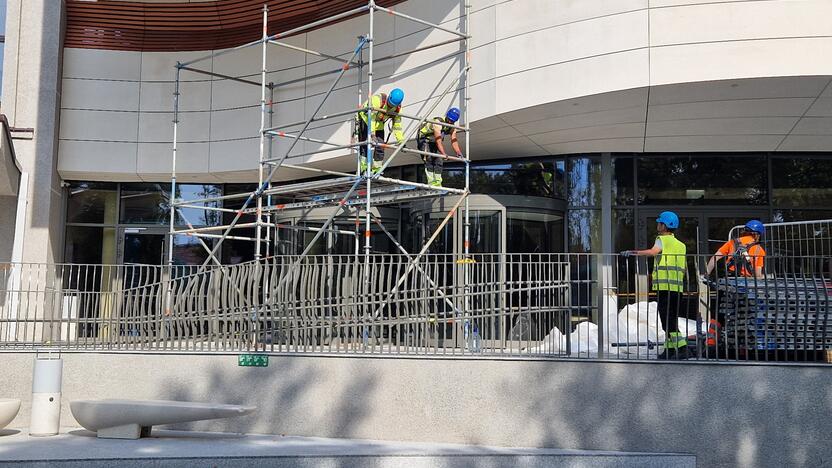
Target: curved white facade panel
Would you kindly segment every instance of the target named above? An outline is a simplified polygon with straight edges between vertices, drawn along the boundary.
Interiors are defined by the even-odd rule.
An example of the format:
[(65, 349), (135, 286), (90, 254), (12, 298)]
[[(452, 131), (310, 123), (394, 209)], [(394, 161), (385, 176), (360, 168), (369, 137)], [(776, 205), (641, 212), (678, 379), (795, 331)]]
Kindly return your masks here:
[[(480, 159), (597, 151), (832, 151), (832, 22), (832, 2), (825, 0), (694, 1), (690, 0), (473, 0), (472, 17), (472, 158)], [(59, 171), (65, 179), (124, 180), (165, 180), (170, 174), (174, 64), (205, 54), (121, 52), (85, 49), (64, 49)], [(183, 71), (180, 91), (179, 168), (182, 180), (247, 181), (256, 180), (260, 87)], [(421, 114), (428, 96), (444, 89), (460, 71), (459, 63), (441, 58), (460, 52), (458, 43), (375, 64), (376, 86), (386, 91), (394, 83), (406, 91), (407, 113)], [(377, 58), (448, 39), (452, 36), (389, 15), (377, 14), (375, 52)], [(303, 120), (316, 109), (332, 80), (333, 75), (278, 87), (273, 125)], [(366, 16), (292, 38), (286, 42), (346, 57), (367, 28)], [(276, 47), (269, 48), (270, 82), (282, 83), (337, 68), (337, 63)], [(259, 79), (261, 48), (253, 47), (194, 65), (217, 73)], [(457, 29), (462, 9), (459, 2), (446, 0), (412, 0), (399, 6), (400, 11)], [(320, 112), (326, 114), (358, 107), (357, 74), (349, 72)], [(349, 124), (314, 123), (312, 136), (348, 143)], [(348, 169), (355, 162), (332, 152), (303, 158), (322, 167)], [(313, 152), (317, 146), (301, 142), (293, 153)], [(458, 94), (439, 104), (437, 114), (460, 99)], [(287, 146), (283, 140), (274, 149), (276, 155)]]

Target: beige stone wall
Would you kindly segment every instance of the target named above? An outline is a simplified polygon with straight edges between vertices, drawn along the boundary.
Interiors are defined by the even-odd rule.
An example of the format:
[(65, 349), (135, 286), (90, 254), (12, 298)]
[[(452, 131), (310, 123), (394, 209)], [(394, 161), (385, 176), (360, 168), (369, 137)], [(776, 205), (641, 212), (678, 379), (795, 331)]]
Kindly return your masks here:
[[(825, 0), (783, 0), (722, 2), (670, 0), (609, 0), (587, 1), (546, 0), (473, 0), (472, 17), (472, 155), (474, 159), (599, 151), (832, 151), (832, 61), (826, 60), (832, 48), (832, 3)], [(59, 171), (64, 178), (120, 180), (165, 180), (169, 177), (172, 133), (172, 97), (175, 61), (195, 58), (199, 53), (150, 53), (65, 49), (61, 111)], [(255, 180), (258, 153), (259, 89), (243, 84), (185, 72), (182, 87), (179, 166), (181, 180), (222, 181)], [(417, 112), (435, 87), (441, 90), (458, 71), (458, 64), (436, 60), (460, 50), (456, 44), (378, 64), (375, 73), (377, 87), (385, 91), (395, 83), (407, 91), (406, 111)], [(451, 37), (382, 13), (377, 15), (376, 57), (400, 52)], [(281, 87), (276, 93), (275, 124), (301, 120), (310, 115), (331, 81), (329, 77)], [(288, 39), (291, 43), (340, 55), (348, 54), (368, 23), (364, 17)], [(282, 82), (336, 68), (336, 63), (273, 47), (269, 50), (270, 81)], [(454, 28), (460, 23), (460, 2), (443, 0), (406, 1), (398, 10)], [(259, 77), (260, 49), (220, 56), (201, 65), (218, 73)], [(324, 114), (357, 106), (356, 74), (349, 74), (322, 110)], [(315, 123), (310, 136), (347, 143), (349, 124)], [(355, 163), (336, 152), (294, 160), (336, 169), (349, 169)], [(314, 151), (319, 145), (300, 143), (295, 153)], [(457, 95), (439, 104), (440, 109), (459, 102)], [(273, 148), (277, 155), (287, 144), (283, 140)]]
[[(158, 399), (257, 405), (258, 411), (250, 417), (200, 422), (185, 427), (198, 430), (511, 446), (696, 454), (699, 466), (763, 467), (820, 466), (832, 456), (828, 438), (831, 408), (829, 366), (704, 363), (642, 363), (499, 359), (438, 359), (427, 356), (393, 357), (271, 356), (268, 368), (237, 367), (237, 355), (157, 354), (104, 354), (80, 352), (63, 354), (62, 426), (77, 427), (68, 407), (71, 400), (107, 398)], [(0, 396), (24, 399), (21, 412), (10, 428), (24, 428), (28, 425), (33, 354), (2, 353), (0, 363)]]

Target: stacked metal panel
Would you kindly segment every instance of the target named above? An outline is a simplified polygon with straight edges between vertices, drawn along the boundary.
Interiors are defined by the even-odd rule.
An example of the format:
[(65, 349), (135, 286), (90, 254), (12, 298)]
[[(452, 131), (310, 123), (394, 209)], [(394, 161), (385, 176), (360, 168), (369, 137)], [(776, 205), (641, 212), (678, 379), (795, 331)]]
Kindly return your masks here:
[(832, 349), (832, 280), (825, 278), (786, 277), (761, 279), (749, 278), (736, 278), (720, 279), (717, 284), (719, 310), (725, 314), (725, 336), (728, 346), (740, 350), (816, 351)]

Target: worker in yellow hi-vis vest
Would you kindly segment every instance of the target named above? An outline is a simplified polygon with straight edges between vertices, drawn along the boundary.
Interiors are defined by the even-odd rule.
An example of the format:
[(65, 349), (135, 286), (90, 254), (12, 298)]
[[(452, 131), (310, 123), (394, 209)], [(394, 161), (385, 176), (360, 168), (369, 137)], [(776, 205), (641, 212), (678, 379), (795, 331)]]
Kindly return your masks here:
[[(398, 144), (403, 143), (404, 137), (400, 114), (404, 97), (404, 93), (400, 88), (395, 88), (389, 94), (380, 92), (373, 95), (369, 102), (372, 109), (372, 143), (385, 143), (385, 125), (387, 121), (391, 120), (391, 130)], [(368, 104), (366, 101), (355, 117), (355, 129), (358, 142), (366, 142), (368, 134), (368, 116), (365, 110)], [(372, 172), (377, 172), (381, 169), (384, 156), (383, 145), (378, 145), (373, 150)], [(367, 146), (362, 144), (359, 148), (361, 172), (366, 172), (367, 168)]]
[(674, 212), (664, 211), (656, 218), (658, 235), (652, 248), (644, 250), (636, 250), (620, 252), (622, 256), (652, 256), (656, 257), (652, 274), (652, 289), (657, 293), (658, 312), (665, 334), (664, 351), (659, 355), (659, 359), (686, 359), (693, 355), (689, 350), (687, 337), (679, 331), (678, 320), (680, 314), (687, 315), (683, 308), (683, 295), (686, 270), (686, 245), (676, 238), (674, 232), (679, 226), (679, 218)]
[(445, 117), (437, 117), (424, 123), (417, 136), (417, 150), (442, 155), (440, 156), (421, 155), (425, 165), (425, 172), (428, 184), (434, 187), (442, 187), (443, 156), (447, 155), (443, 142), (443, 136), (450, 136), (451, 144), (457, 158), (462, 158), (462, 151), (458, 142), (457, 128), (442, 125), (442, 123), (454, 125), (460, 119), (460, 108), (452, 107), (446, 113)]

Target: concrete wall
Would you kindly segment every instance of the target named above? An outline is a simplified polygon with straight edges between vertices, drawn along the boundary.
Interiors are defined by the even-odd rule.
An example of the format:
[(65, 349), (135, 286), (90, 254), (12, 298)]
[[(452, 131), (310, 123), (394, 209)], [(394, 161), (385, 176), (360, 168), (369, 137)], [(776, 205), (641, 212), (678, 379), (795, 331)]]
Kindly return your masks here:
[(62, 229), (50, 229), (50, 226), (60, 226), (64, 209), (60, 175), (57, 171), (60, 94), (64, 2), (51, 0), (8, 0), (7, 7), (6, 40), (4, 57), (2, 106), (11, 127), (34, 128), (33, 139), (15, 139), (15, 151), (22, 170), (29, 174), (28, 204), (22, 260), (26, 262), (53, 262), (62, 260)]
[[(832, 4), (826, 0), (711, 1), (707, 0), (472, 0), (472, 105), (469, 118), (473, 123), (473, 159), (596, 151), (832, 151), (832, 62), (824, 59), (832, 48)], [(197, 53), (150, 53), (65, 49), (59, 170), (63, 177), (115, 180), (165, 180), (170, 172), (173, 64), (201, 55)], [(253, 180), (258, 152), (259, 88), (188, 73), (183, 75), (180, 162), (182, 181)], [(458, 71), (458, 64), (434, 61), (460, 49), (452, 45), (379, 64), (376, 73), (377, 85), (388, 90), (393, 82), (407, 91), (407, 112), (417, 112), (435, 85), (441, 90)], [(377, 57), (444, 40), (451, 36), (387, 15), (378, 15), (376, 34)], [(284, 87), (277, 92), (276, 123), (294, 122), (310, 115), (331, 80), (327, 77)], [(292, 43), (335, 54), (347, 54), (367, 27), (366, 16), (289, 39)], [(274, 47), (270, 52), (270, 81), (280, 82), (334, 68), (332, 63)], [(454, 28), (460, 24), (461, 1), (421, 0), (403, 3), (398, 10)], [(219, 73), (256, 76), (260, 66), (260, 50), (256, 48), (206, 61), (201, 66)], [(357, 76), (351, 73), (324, 108), (323, 113), (355, 107)], [(313, 136), (348, 142), (349, 125), (316, 125)], [(305, 159), (340, 170), (354, 166), (354, 161), (339, 160), (336, 152)], [(298, 153), (316, 149), (312, 144), (300, 144)], [(458, 94), (438, 107), (458, 102)]]
[[(290, 356), (271, 356), (269, 368), (238, 368), (236, 356), (78, 354), (64, 353), (63, 425), (75, 425), (68, 411), (69, 400), (108, 397), (185, 400), (253, 404), (260, 408), (256, 416), (234, 420), (200, 423), (188, 427), (209, 430), (416, 441), (452, 442), (517, 446), (695, 453), (701, 466), (824, 466), (832, 456), (828, 435), (832, 426), (832, 375), (828, 367), (654, 363), (650, 364), (597, 362), (365, 358)], [(0, 360), (0, 397), (20, 396), (27, 401), (12, 427), (26, 427), (33, 354), (3, 354)]]
[(4, 220), (0, 225), (0, 262), (10, 262), (12, 258), (12, 253), (13, 249), (16, 213), (17, 207), (17, 196), (0, 196), (0, 216)]

